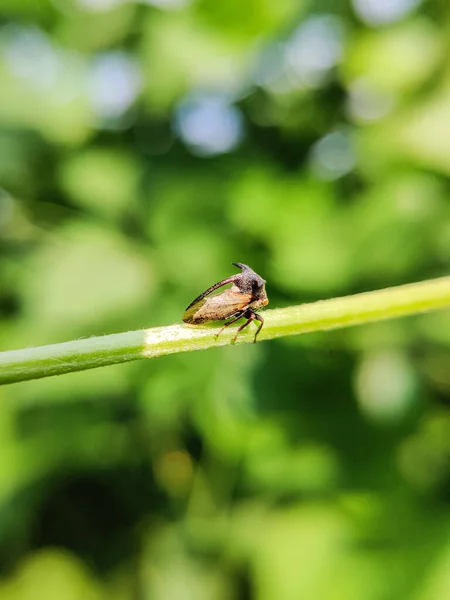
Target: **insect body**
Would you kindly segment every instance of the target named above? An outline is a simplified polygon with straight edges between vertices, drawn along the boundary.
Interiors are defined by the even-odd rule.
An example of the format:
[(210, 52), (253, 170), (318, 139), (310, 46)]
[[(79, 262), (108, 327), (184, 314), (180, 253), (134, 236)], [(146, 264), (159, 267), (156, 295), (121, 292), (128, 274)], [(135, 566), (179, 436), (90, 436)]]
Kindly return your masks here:
[[(199, 324), (222, 320), (232, 319), (226, 323), (219, 332), (216, 337), (227, 327), (241, 318), (247, 319), (245, 323), (239, 327), (233, 341), (236, 341), (238, 334), (255, 319), (260, 323), (254, 338), (254, 343), (264, 323), (263, 318), (254, 311), (269, 303), (265, 288), (265, 281), (247, 265), (240, 263), (231, 263), (241, 269), (241, 273), (229, 277), (213, 285), (197, 297), (187, 308), (183, 316), (183, 321), (190, 324)], [(209, 296), (213, 292), (219, 288), (231, 283), (231, 288), (225, 290), (218, 294)]]

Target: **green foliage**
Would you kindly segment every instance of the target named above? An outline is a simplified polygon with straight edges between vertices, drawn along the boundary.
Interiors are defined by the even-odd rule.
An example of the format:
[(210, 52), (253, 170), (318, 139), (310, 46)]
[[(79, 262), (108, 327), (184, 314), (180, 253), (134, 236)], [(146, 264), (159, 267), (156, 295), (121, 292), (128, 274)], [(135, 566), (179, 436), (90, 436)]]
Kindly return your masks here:
[[(231, 261), (247, 262), (266, 279), (271, 309), (446, 275), (450, 262), (450, 205), (447, 197), (450, 168), (450, 112), (447, 58), (448, 9), (436, 0), (382, 17), (382, 3), (325, 1), (320, 3), (256, 0), (250, 2), (79, 0), (52, 2), (2, 0), (0, 14), (0, 351), (179, 322), (186, 305), (207, 286), (232, 273)], [(450, 585), (450, 412), (450, 315), (445, 311), (363, 327), (161, 358), (0, 388), (0, 597), (4, 600), (133, 598), (223, 600), (231, 598), (294, 599), (443, 600)]]

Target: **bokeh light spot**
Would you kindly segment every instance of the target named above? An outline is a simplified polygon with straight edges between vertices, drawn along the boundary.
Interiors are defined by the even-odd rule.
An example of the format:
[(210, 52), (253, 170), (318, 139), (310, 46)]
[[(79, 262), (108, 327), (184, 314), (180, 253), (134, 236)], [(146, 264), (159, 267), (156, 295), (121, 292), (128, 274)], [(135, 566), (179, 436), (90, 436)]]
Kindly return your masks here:
[(209, 94), (196, 93), (183, 100), (176, 109), (174, 124), (175, 131), (180, 137), (191, 149), (193, 153), (202, 156), (221, 154), (231, 151), (239, 144), (243, 137), (243, 117), (238, 108), (231, 104), (225, 96)]
[(333, 180), (343, 176), (352, 170), (356, 164), (356, 158), (351, 141), (345, 133), (338, 131), (329, 134), (320, 139), (313, 147), (311, 153), (311, 165), (314, 172), (320, 179), (327, 180)]
[(358, 402), (363, 413), (372, 420), (383, 422), (397, 422), (403, 419), (415, 403), (416, 383), (413, 368), (402, 353), (394, 351), (385, 351), (372, 354), (363, 359), (356, 374), (355, 387)]
[(297, 78), (299, 83), (309, 87), (319, 87), (330, 70), (340, 61), (343, 51), (343, 28), (339, 19), (330, 15), (317, 15), (308, 19), (298, 27), (286, 44), (286, 59), (288, 67)]
[(36, 27), (23, 27), (14, 25), (4, 28), (1, 36), (4, 40), (3, 53), (6, 63), (11, 73), (15, 76), (25, 80), (35, 88), (44, 90), (53, 86), (61, 69), (61, 60), (45, 33)]
[(123, 52), (109, 52), (96, 57), (90, 67), (88, 77), (88, 94), (93, 107), (98, 117), (106, 119), (115, 119), (122, 116), (125, 111), (131, 107), (141, 89), (141, 76), (137, 65), (133, 59)]
[(386, 93), (380, 90), (363, 78), (353, 82), (349, 88), (349, 95), (347, 103), (348, 112), (352, 118), (358, 121), (367, 123), (379, 120), (386, 116), (392, 110), (395, 105), (394, 98)]
[(356, 12), (364, 22), (370, 25), (380, 25), (397, 21), (401, 19), (416, 8), (419, 4), (421, 0), (353, 0), (353, 5)]

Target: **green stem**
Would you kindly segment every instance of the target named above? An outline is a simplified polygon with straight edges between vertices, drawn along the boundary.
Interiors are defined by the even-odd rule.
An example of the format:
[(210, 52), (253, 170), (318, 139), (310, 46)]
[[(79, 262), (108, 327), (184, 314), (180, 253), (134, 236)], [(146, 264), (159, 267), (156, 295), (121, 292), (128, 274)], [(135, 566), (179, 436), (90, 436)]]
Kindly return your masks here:
[[(203, 349), (230, 344), (234, 334), (232, 330), (224, 331), (216, 341), (215, 336), (218, 330), (216, 326), (190, 326), (182, 324), (76, 340), (63, 343), (0, 353), (0, 384), (5, 384), (73, 372), (145, 358), (150, 358), (175, 353)], [(450, 276), (437, 279), (371, 292), (280, 309), (264, 311), (265, 324), (257, 340), (263, 340), (315, 331), (327, 330), (427, 311), (450, 307)], [(247, 343), (253, 340), (254, 331), (248, 328), (238, 336), (237, 343)]]

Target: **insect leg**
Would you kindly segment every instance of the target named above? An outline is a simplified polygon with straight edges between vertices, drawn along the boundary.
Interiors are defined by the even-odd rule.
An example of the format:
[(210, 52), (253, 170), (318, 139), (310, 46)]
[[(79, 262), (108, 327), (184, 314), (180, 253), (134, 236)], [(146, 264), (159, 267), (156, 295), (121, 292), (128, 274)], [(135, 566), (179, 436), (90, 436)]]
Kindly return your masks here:
[(244, 316), (246, 312), (245, 310), (241, 310), (236, 314), (234, 318), (224, 324), (220, 331), (219, 331), (215, 337), (217, 339), (222, 332), (223, 332), (225, 328), (237, 321)]
[(253, 343), (256, 343), (256, 339), (264, 324), (264, 320), (259, 314), (255, 313), (253, 313), (255, 319), (259, 321), (260, 323), (257, 330), (255, 334)]
[(241, 331), (251, 323), (255, 319), (259, 321), (260, 323), (254, 337), (253, 343), (256, 343), (257, 336), (264, 324), (263, 318), (252, 310), (248, 309), (243, 316), (247, 317), (247, 321), (239, 327), (233, 340), (235, 342), (240, 331)]
[[(238, 328), (235, 336), (233, 339), (233, 343), (234, 341), (235, 343), (239, 333), (253, 321), (258, 316), (251, 309), (247, 309), (243, 315), (241, 315), (248, 319), (245, 323)], [(255, 338), (254, 342), (256, 340), (256, 336)]]

